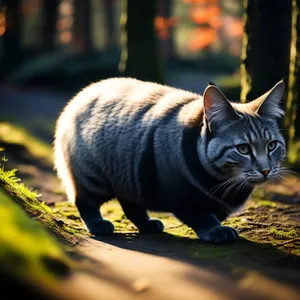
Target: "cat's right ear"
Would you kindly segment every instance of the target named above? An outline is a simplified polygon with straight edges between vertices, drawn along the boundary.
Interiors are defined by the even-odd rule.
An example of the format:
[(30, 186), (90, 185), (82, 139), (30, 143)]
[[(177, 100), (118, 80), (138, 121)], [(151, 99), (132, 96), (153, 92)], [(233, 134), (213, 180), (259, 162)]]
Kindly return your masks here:
[(238, 120), (239, 116), (226, 97), (216, 86), (210, 85), (204, 90), (203, 99), (205, 119), (208, 127), (211, 132), (221, 127), (228, 122)]

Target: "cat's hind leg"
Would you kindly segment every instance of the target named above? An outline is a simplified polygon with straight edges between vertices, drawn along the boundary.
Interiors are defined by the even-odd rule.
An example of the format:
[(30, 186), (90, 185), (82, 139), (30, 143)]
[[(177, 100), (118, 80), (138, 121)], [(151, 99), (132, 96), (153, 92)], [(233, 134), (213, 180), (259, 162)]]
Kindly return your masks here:
[(160, 220), (156, 219), (151, 219), (148, 214), (145, 207), (144, 206), (140, 204), (123, 201), (119, 199), (119, 201), (125, 214), (127, 218), (133, 222), (137, 227), (138, 228), (140, 233), (159, 233), (163, 231), (164, 230), (164, 226), (162, 222)]
[(109, 200), (108, 198), (102, 195), (89, 191), (81, 187), (77, 190), (77, 194), (75, 199), (75, 203), (79, 212), (80, 216), (85, 224), (90, 233), (99, 236), (112, 234), (114, 231), (114, 225), (109, 221), (103, 219), (100, 210), (100, 205)]

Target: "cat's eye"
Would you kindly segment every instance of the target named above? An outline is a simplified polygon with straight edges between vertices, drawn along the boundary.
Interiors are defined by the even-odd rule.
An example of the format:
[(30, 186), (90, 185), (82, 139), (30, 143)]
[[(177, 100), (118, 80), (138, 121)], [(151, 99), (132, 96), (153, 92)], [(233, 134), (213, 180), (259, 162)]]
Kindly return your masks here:
[(277, 142), (276, 141), (273, 141), (269, 142), (267, 147), (268, 149), (268, 151), (272, 151), (276, 148), (277, 144)]
[(244, 154), (249, 154), (250, 152), (250, 146), (247, 144), (239, 144), (241, 145), (237, 145), (237, 149), (240, 153), (246, 155)]

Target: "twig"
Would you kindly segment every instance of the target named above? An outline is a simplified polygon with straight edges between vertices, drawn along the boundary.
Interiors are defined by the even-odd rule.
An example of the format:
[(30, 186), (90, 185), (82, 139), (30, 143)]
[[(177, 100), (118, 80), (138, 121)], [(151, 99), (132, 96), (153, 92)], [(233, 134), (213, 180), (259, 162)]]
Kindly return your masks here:
[(279, 247), (284, 245), (289, 244), (296, 241), (300, 241), (300, 237), (296, 238), (283, 242), (279, 244), (277, 244), (266, 247), (266, 249), (274, 248)]
[(247, 221), (246, 224), (252, 225), (256, 225), (266, 227), (272, 225), (270, 224), (265, 223), (255, 222)]
[[(278, 225), (282, 225), (282, 223), (278, 222), (263, 223), (257, 222), (247, 221), (244, 223), (251, 225), (255, 225), (267, 227), (268, 226)], [(285, 226), (291, 226), (297, 228), (299, 228), (299, 225), (298, 224), (288, 223), (284, 223)]]

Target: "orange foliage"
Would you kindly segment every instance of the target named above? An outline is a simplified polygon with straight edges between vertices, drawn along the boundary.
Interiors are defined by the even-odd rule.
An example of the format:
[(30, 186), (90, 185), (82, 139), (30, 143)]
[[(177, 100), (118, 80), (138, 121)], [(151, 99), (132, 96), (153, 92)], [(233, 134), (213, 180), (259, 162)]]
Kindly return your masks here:
[(4, 12), (0, 12), (0, 36), (4, 35), (4, 34), (6, 31), (7, 24), (6, 23), (6, 16)]
[(238, 19), (234, 17), (228, 16), (224, 16), (223, 19), (224, 28), (225, 34), (229, 37), (233, 37), (231, 38), (237, 37), (241, 37), (243, 34), (243, 25), (242, 20)]
[(73, 24), (73, 18), (70, 16), (69, 16), (61, 18), (58, 22), (57, 20), (57, 26), (56, 26), (59, 31), (70, 29)]
[(183, 0), (184, 3), (191, 4), (214, 4), (219, 2), (219, 0)]
[(73, 10), (74, 10), (72, 3), (71, 3), (64, 1), (65, 2), (61, 2), (61, 4), (59, 6), (59, 12), (63, 15), (69, 15), (73, 14)]
[(193, 30), (191, 34), (192, 38), (189, 41), (188, 46), (189, 50), (193, 51), (197, 51), (210, 45), (217, 40), (218, 36), (217, 34), (217, 30), (213, 28), (198, 28), (194, 30)]
[(72, 33), (69, 31), (64, 31), (60, 33), (59, 36), (60, 41), (64, 44), (67, 44), (71, 42), (72, 40)]
[(159, 38), (163, 39), (167, 39), (169, 36), (169, 29), (170, 27), (174, 27), (177, 23), (177, 19), (175, 17), (171, 17), (167, 18), (165, 17), (159, 16), (155, 18), (155, 27), (158, 33)]
[(219, 4), (219, 0), (182, 0), (186, 3), (191, 5), (189, 11), (189, 15), (193, 22), (198, 25), (203, 25), (192, 31), (190, 42), (189, 40), (188, 44), (188, 48), (192, 51), (197, 51), (203, 48), (207, 47), (213, 43), (218, 39), (218, 33), (217, 29), (221, 27), (222, 22), (221, 17), (221, 10)]
[(221, 24), (220, 17), (220, 7), (216, 5), (211, 5), (213, 6), (203, 7), (198, 7), (191, 9), (190, 10), (190, 15), (192, 20), (197, 24), (202, 24), (206, 23), (210, 25), (211, 27), (215, 28), (219, 28)]

